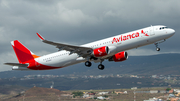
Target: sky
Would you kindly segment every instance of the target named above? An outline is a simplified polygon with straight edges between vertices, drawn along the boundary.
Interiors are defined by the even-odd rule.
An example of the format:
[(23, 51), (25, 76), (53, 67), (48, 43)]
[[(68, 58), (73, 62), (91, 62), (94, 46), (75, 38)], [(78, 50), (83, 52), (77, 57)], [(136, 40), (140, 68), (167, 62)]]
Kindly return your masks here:
[(0, 71), (4, 71), (11, 70), (11, 66), (6, 66), (2, 63), (9, 62), (18, 62), (10, 42), (14, 40), (18, 40), (31, 50), (34, 54), (41, 56), (50, 53), (58, 51), (58, 49), (53, 46), (43, 43), (39, 39), (36, 34), (38, 32), (45, 38), (52, 41), (69, 44), (76, 45), (80, 45), (117, 35), (153, 25), (164, 25), (174, 29), (177, 33), (165, 42), (159, 45), (162, 51), (158, 52), (153, 44), (135, 49), (128, 50), (129, 55), (132, 56), (150, 55), (168, 53), (180, 53), (180, 48), (178, 43), (180, 43), (180, 37), (179, 33), (180, 29), (180, 0), (0, 0), (0, 58)]

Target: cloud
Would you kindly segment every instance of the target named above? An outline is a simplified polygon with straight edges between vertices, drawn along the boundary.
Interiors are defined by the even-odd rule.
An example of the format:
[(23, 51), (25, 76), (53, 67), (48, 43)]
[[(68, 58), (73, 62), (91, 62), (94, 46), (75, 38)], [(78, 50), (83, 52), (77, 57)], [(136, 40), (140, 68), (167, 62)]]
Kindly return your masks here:
[[(55, 47), (42, 43), (38, 38), (35, 33), (38, 32), (43, 35), (46, 39), (64, 43), (79, 45), (120, 34), (131, 31), (135, 30), (152, 25), (166, 25), (176, 30), (176, 34), (172, 38), (168, 39), (165, 43), (159, 45), (162, 53), (171, 52), (179, 52), (180, 48), (177, 43), (180, 43), (178, 31), (180, 31), (180, 20), (179, 22), (180, 15), (180, 11), (179, 0), (138, 0), (134, 1), (122, 0), (96, 0), (92, 1), (86, 0), (42, 0), (18, 0), (14, 1), (0, 0), (0, 10), (1, 14), (0, 19), (0, 46), (2, 47), (0, 50), (0, 56), (3, 57), (8, 57), (8, 58), (0, 60), (1, 63), (8, 61), (14, 61), (15, 54), (13, 53), (10, 41), (18, 39), (26, 46), (38, 55), (42, 55), (42, 50), (44, 54), (57, 51)], [(129, 53), (131, 55), (145, 55), (160, 54), (155, 51), (155, 47), (153, 45), (149, 45), (135, 50), (130, 50)], [(0, 65), (2, 67), (5, 65)], [(148, 53), (145, 52), (148, 51)]]

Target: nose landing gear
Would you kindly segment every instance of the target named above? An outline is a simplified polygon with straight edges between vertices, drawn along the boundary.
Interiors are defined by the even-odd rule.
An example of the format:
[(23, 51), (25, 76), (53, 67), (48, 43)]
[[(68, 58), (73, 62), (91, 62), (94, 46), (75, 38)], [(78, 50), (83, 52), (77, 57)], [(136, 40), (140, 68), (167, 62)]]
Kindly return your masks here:
[(159, 49), (158, 44), (159, 44), (166, 41), (165, 39), (160, 42), (157, 42), (153, 44), (156, 46), (156, 50), (159, 51), (160, 51), (160, 47)]
[(158, 43), (154, 43), (156, 47), (156, 50), (159, 51), (160, 51), (160, 48), (158, 47)]

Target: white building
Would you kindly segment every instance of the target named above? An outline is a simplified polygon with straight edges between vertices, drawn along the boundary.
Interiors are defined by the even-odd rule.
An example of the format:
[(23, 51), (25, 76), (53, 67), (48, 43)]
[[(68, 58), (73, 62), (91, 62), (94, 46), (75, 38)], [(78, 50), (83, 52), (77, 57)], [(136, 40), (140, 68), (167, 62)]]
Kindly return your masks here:
[(137, 89), (137, 87), (133, 87), (130, 89), (135, 90)]
[(178, 89), (174, 89), (174, 92), (179, 93), (180, 93), (180, 90)]
[(104, 95), (110, 93), (108, 92), (100, 92), (97, 94), (102, 95)]
[(97, 97), (97, 99), (104, 100), (106, 98), (104, 97), (101, 96)]
[(150, 93), (158, 93), (158, 90), (150, 90)]
[(90, 97), (89, 94), (84, 94), (83, 97), (84, 98)]

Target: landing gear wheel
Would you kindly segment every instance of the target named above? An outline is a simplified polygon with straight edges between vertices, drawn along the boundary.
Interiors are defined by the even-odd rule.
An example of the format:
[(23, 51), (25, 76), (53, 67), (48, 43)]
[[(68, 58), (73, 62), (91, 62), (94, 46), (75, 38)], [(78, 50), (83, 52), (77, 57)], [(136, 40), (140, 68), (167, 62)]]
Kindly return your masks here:
[(157, 51), (160, 51), (160, 48), (156, 48)]
[(85, 66), (89, 67), (93, 64), (91, 62), (87, 61), (85, 62)]
[(100, 64), (98, 65), (98, 69), (103, 70), (104, 69), (104, 65)]

